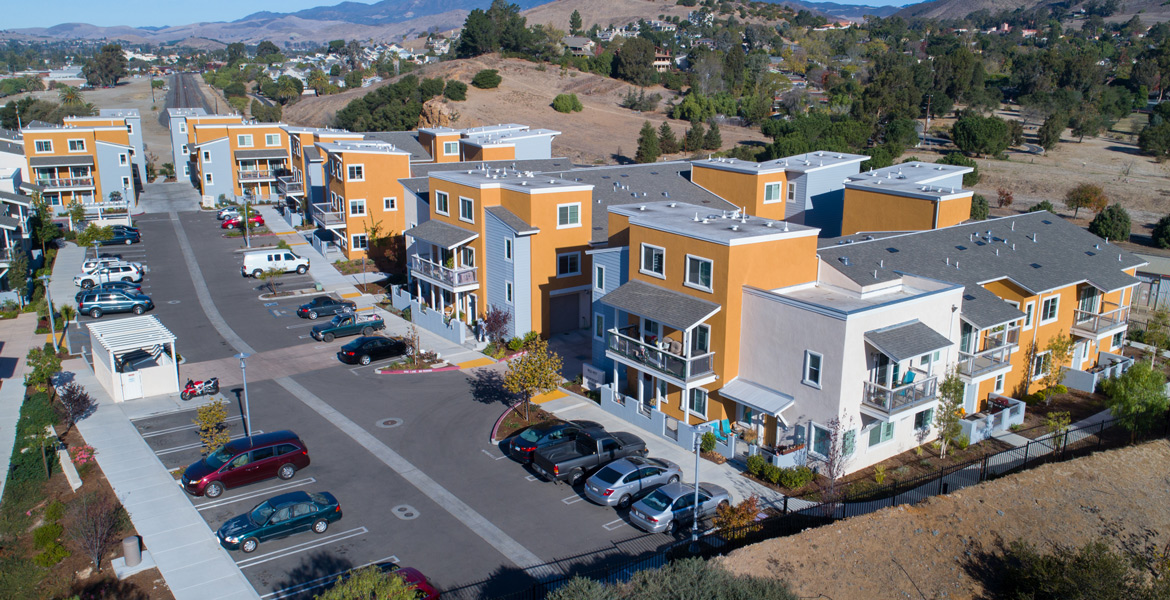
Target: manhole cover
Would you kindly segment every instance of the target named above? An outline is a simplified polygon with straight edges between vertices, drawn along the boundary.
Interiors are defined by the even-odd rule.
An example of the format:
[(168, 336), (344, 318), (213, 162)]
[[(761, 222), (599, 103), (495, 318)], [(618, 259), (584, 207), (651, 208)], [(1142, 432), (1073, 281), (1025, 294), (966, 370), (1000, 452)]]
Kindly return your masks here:
[(411, 520), (417, 518), (419, 515), (418, 511), (413, 507), (409, 505), (398, 505), (391, 509), (393, 514), (397, 517), (403, 520)]
[(398, 426), (402, 424), (402, 419), (392, 418), (388, 418), (377, 422), (377, 426), (381, 428), (393, 428)]
[(172, 301), (167, 301), (167, 304), (174, 305), (181, 303), (181, 301), (177, 300), (170, 300)]

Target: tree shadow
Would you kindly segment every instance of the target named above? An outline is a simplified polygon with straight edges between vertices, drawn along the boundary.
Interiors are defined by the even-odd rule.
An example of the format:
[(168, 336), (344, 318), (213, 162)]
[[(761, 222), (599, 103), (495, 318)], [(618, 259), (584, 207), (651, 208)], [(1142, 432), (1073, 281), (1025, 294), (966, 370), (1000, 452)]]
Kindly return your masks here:
[(1110, 145), (1105, 147), (1106, 150), (1137, 156), (1144, 156), (1141, 150), (1135, 146), (1130, 146)]
[(1007, 549), (1002, 539), (997, 536), (989, 548), (982, 548), (977, 541), (971, 540), (972, 545), (967, 551), (967, 556), (961, 563), (961, 567), (969, 577), (979, 582), (984, 591), (979, 600), (1006, 600), (1006, 596), (1002, 593), (1005, 583), (1005, 576), (1008, 571)]
[(301, 559), (300, 564), (287, 572), (281, 580), (274, 584), (274, 590), (281, 590), (280, 598), (311, 598), (336, 584), (339, 576), (355, 567), (354, 563), (348, 559), (325, 551), (317, 551)]
[(616, 153), (611, 154), (611, 159), (615, 161), (619, 165), (628, 165), (635, 164), (635, 161), (631, 158), (619, 152), (614, 152)]
[(473, 399), (484, 404), (493, 404), (498, 403), (509, 405), (517, 401), (518, 397), (505, 389), (503, 376), (498, 370), (490, 369), (477, 369), (472, 377), (467, 378)]
[(110, 576), (96, 581), (88, 581), (75, 583), (71, 589), (71, 596), (89, 600), (149, 600), (150, 596), (135, 584), (127, 581), (120, 581)]

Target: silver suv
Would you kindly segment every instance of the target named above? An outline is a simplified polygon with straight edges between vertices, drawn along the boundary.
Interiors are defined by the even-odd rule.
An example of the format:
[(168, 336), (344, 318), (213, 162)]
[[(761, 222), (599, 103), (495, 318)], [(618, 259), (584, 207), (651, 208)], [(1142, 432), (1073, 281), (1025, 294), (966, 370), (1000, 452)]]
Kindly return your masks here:
[(91, 288), (95, 285), (112, 281), (141, 282), (143, 278), (143, 272), (141, 268), (128, 264), (100, 267), (89, 273), (83, 273), (74, 277), (74, 284), (85, 289)]

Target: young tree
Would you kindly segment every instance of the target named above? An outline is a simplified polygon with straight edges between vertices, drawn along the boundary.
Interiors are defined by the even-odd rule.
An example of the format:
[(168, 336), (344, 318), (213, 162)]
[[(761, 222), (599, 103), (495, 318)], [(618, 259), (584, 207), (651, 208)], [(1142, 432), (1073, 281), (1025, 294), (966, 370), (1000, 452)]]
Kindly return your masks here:
[(504, 379), (504, 386), (507, 391), (520, 397), (525, 409), (525, 420), (529, 420), (529, 407), (533, 396), (552, 391), (560, 385), (562, 360), (558, 354), (549, 350), (547, 342), (538, 336), (526, 346), (527, 353), (520, 357), (510, 361)]
[(1054, 206), (1049, 200), (1043, 200), (1035, 204), (1028, 208), (1026, 212), (1030, 213), (1032, 212), (1047, 211), (1051, 213), (1056, 214), (1056, 210)]
[(73, 525), (68, 535), (85, 554), (89, 556), (98, 572), (102, 569), (103, 558), (114, 546), (120, 534), (125, 527), (127, 519), (123, 508), (113, 497), (101, 492), (92, 492), (83, 496), (75, 502), (73, 509)]
[(1165, 350), (1170, 349), (1170, 310), (1164, 304), (1160, 304), (1150, 315), (1147, 321), (1144, 343), (1151, 347), (1150, 358), (1151, 364), (1155, 364)]
[(25, 374), (24, 386), (40, 390), (46, 389), (54, 376), (61, 371), (61, 365), (62, 361), (59, 355), (55, 352), (51, 343), (47, 343), (42, 347), (31, 347), (26, 357), (27, 365), (32, 368), (31, 372)]
[(65, 434), (74, 426), (76, 422), (88, 415), (95, 405), (93, 398), (88, 393), (83, 386), (75, 382), (71, 382), (58, 389), (58, 398), (59, 404), (58, 411), (67, 427)]
[(1152, 240), (1155, 246), (1165, 249), (1170, 247), (1170, 214), (1161, 218), (1156, 224), (1152, 233)]
[(718, 124), (716, 122), (712, 121), (704, 137), (703, 145), (703, 149), (716, 151), (720, 149), (722, 145), (722, 139)]
[(1014, 201), (1014, 195), (1010, 190), (1003, 188), (997, 188), (997, 206), (1000, 208), (1005, 208), (1010, 206)]
[(1131, 231), (1131, 222), (1127, 211), (1119, 204), (1112, 204), (1096, 215), (1089, 225), (1089, 231), (1098, 236), (1110, 240), (1128, 241)]
[(578, 10), (574, 10), (570, 16), (569, 22), (570, 26), (570, 33), (573, 35), (579, 35), (581, 32), (583, 23), (582, 18)]
[(271, 294), (276, 294), (275, 286), (277, 282), (284, 274), (284, 269), (271, 268), (261, 273), (261, 279), (268, 288)]
[(196, 417), (192, 422), (197, 425), (198, 433), (202, 446), (202, 455), (208, 455), (231, 441), (226, 422), (227, 416), (226, 403), (221, 400), (216, 400), (198, 408)]
[[(658, 138), (659, 148), (662, 154), (673, 154), (679, 151), (679, 143), (669, 123), (664, 121), (658, 129)], [(1167, 247), (1170, 247), (1170, 233), (1168, 237)], [(1165, 219), (1170, 223), (1170, 216)]]
[(324, 592), (315, 596), (313, 600), (415, 600), (417, 592), (414, 587), (395, 574), (387, 572), (377, 565), (371, 565), (353, 571), (346, 576), (340, 576), (335, 584)]
[(1131, 440), (1135, 439), (1138, 434), (1146, 431), (1165, 420), (1167, 410), (1170, 406), (1165, 391), (1166, 377), (1160, 370), (1145, 362), (1138, 362), (1120, 376), (1106, 381), (1103, 385), (1107, 398), (1106, 405), (1120, 425), (1131, 432)]
[[(1060, 384), (1066, 375), (1061, 367), (1071, 359), (1074, 343), (1072, 336), (1064, 334), (1062, 330), (1048, 341), (1044, 350), (1046, 354), (1042, 382), (1046, 389), (1050, 389)], [(1046, 404), (1051, 404), (1051, 392), (1045, 396)]]
[(702, 149), (704, 138), (705, 140), (705, 129), (702, 123), (694, 123), (687, 132), (684, 138), (684, 150), (691, 152), (696, 152)]
[(834, 417), (826, 425), (829, 432), (828, 448), (823, 453), (824, 457), (821, 461), (820, 474), (823, 476), (819, 484), (822, 501), (829, 503), (835, 502), (844, 490), (839, 480), (844, 477), (847, 472), (847, 465), (856, 450), (856, 431), (853, 426), (852, 416), (844, 421), (838, 417)]
[(755, 521), (760, 511), (758, 496), (753, 494), (736, 505), (720, 505), (713, 520), (714, 525), (724, 532), (724, 536), (730, 539), (740, 539), (747, 535), (749, 526)]
[(965, 385), (954, 371), (948, 373), (939, 386), (939, 393), (940, 403), (936, 410), (934, 419), (938, 434), (940, 457), (945, 458), (949, 444), (957, 441), (962, 436), (962, 426), (961, 421), (964, 415), (963, 400)]
[(1105, 209), (1108, 203), (1108, 198), (1101, 186), (1095, 184), (1083, 183), (1074, 187), (1067, 192), (1065, 198), (1065, 202), (1066, 206), (1074, 209), (1074, 218), (1076, 218), (1080, 208), (1088, 208), (1098, 213)]
[(96, 241), (108, 239), (113, 236), (113, 229), (108, 226), (99, 227), (91, 223), (77, 235), (76, 241), (79, 246), (86, 247), (93, 245)]
[(1071, 423), (1071, 413), (1064, 411), (1058, 412), (1048, 412), (1044, 421), (1044, 425), (1052, 436), (1052, 440), (1056, 446), (1064, 444), (1064, 437)]
[(1050, 150), (1058, 144), (1061, 136), (1068, 123), (1068, 116), (1064, 113), (1058, 112), (1049, 115), (1041, 126), (1038, 131), (1038, 142), (1044, 150)]
[(635, 157), (635, 161), (639, 163), (649, 163), (657, 161), (660, 153), (656, 131), (649, 121), (645, 121), (641, 129), (638, 144), (638, 148)]
[(23, 304), (26, 300), (26, 295), (28, 287), (30, 263), (28, 254), (19, 245), (13, 251), (7, 274), (8, 283), (12, 290), (16, 292), (19, 303)]
[(511, 322), (512, 316), (510, 312), (492, 304), (485, 313), (483, 319), (484, 333), (490, 341), (498, 347), (502, 345), (507, 334), (507, 330), (508, 326)]
[(70, 221), (70, 227), (72, 231), (77, 231), (78, 227), (85, 221), (85, 207), (79, 200), (75, 200), (69, 204), (68, 214)]
[(492, 89), (498, 87), (502, 80), (497, 70), (493, 69), (486, 69), (478, 72), (472, 79), (471, 84), (476, 87), (482, 89)]
[(38, 194), (33, 196), (35, 228), (36, 236), (41, 246), (43, 254), (48, 243), (60, 236), (60, 229), (52, 222), (52, 210), (48, 203)]

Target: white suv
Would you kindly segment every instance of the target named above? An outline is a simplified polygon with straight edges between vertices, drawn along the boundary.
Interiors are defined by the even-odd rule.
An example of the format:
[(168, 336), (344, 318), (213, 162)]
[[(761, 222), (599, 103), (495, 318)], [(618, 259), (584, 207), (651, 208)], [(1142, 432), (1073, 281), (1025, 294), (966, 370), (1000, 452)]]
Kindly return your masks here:
[(142, 271), (142, 265), (136, 262), (124, 261), (120, 258), (116, 257), (103, 257), (94, 259), (86, 259), (82, 266), (82, 273), (91, 273), (98, 268), (103, 267), (111, 266), (128, 265), (136, 268)]
[(122, 264), (100, 267), (89, 273), (82, 273), (74, 278), (74, 284), (84, 289), (88, 289), (98, 284), (115, 281), (134, 282), (141, 282), (143, 278), (143, 273), (142, 269), (130, 264)]

